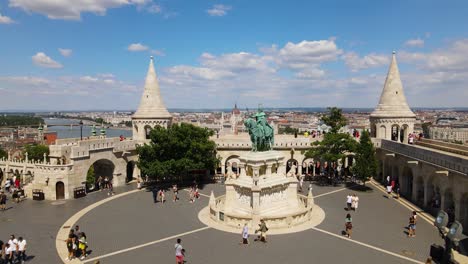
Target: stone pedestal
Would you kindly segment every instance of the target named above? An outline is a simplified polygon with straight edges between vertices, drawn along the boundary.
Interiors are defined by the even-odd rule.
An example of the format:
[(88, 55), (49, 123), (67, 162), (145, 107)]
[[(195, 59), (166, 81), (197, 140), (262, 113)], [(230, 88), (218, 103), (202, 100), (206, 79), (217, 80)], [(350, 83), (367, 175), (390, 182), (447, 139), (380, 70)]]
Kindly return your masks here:
[(298, 180), (294, 177), (287, 177), (285, 172), (286, 170), (285, 158), (280, 152), (274, 151), (268, 151), (264, 152), (250, 152), (243, 156), (239, 157), (240, 162), (241, 174), (237, 177), (232, 174), (225, 183), (226, 187), (226, 194), (217, 198), (212, 194), (210, 198), (210, 216), (212, 220), (224, 225), (237, 228), (243, 226), (246, 222), (253, 229), (257, 228), (261, 218), (265, 221), (269, 229), (275, 229), (287, 228), (305, 223), (310, 220), (312, 210), (314, 206), (311, 190), (309, 194), (310, 197), (298, 194), (297, 191)]

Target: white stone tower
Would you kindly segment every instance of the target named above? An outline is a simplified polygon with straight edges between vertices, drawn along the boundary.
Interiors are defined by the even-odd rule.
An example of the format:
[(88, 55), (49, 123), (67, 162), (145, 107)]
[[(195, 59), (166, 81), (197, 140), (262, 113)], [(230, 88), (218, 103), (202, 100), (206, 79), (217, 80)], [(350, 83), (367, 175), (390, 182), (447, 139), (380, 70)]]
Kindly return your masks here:
[(407, 103), (403, 90), (403, 86), (401, 81), (396, 59), (395, 51), (393, 52), (392, 59), (387, 76), (380, 99), (379, 103), (370, 116), (371, 132), (371, 136), (377, 138), (399, 141), (404, 143), (408, 143), (408, 135), (413, 132), (414, 124), (416, 119), (415, 115), (411, 110)]
[(150, 62), (145, 82), (143, 94), (138, 109), (132, 117), (133, 133), (133, 140), (147, 140), (150, 130), (157, 126), (165, 127), (166, 128), (172, 124), (172, 117), (166, 108), (161, 97), (160, 90), (153, 62), (153, 56), (151, 56)]

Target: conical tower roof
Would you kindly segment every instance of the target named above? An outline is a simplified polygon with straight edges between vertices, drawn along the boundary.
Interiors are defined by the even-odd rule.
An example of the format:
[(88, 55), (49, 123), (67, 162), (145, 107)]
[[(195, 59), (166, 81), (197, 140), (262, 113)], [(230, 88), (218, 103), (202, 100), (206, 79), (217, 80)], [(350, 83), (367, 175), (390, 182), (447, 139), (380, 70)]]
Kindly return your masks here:
[(415, 117), (415, 114), (411, 110), (407, 103), (406, 98), (403, 91), (403, 86), (401, 81), (397, 63), (396, 58), (395, 52), (393, 52), (392, 59), (382, 93), (380, 99), (379, 103), (375, 109), (371, 114), (371, 117)]
[(161, 96), (160, 91), (159, 85), (154, 67), (153, 60), (153, 56), (151, 56), (150, 62), (145, 82), (143, 94), (141, 98), (140, 104), (137, 110), (133, 116), (133, 118), (150, 118), (148, 119), (157, 118), (170, 118), (171, 116), (165, 106)]

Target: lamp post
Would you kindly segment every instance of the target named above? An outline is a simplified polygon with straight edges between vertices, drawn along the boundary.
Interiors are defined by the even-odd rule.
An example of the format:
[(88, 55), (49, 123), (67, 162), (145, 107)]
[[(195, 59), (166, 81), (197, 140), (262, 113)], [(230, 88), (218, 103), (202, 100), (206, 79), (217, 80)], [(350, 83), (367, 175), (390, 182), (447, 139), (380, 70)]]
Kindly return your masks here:
[(79, 123), (80, 127), (80, 140), (83, 140), (83, 135), (82, 131), (83, 127), (83, 122), (81, 119)]

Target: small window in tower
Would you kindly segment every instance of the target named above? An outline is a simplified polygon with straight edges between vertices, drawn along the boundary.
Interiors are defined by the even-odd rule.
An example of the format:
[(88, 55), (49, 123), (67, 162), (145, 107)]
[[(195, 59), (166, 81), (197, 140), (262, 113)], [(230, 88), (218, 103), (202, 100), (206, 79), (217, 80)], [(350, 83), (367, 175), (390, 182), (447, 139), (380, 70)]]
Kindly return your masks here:
[(396, 91), (396, 94), (398, 94), (398, 91)]
[(148, 99), (148, 94), (147, 97)]

